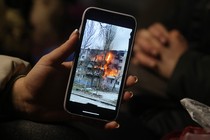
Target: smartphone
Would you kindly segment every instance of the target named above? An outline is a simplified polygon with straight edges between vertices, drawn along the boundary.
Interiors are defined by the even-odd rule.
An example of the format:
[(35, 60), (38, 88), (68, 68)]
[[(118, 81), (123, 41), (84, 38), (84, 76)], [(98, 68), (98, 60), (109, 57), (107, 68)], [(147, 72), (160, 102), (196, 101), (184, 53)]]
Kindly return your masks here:
[(77, 115), (106, 121), (115, 120), (118, 114), (126, 78), (126, 76), (133, 46), (133, 42), (136, 30), (137, 25), (136, 20), (133, 16), (126, 14), (108, 10), (95, 7), (89, 7), (84, 11), (80, 28), (79, 32), (80, 32), (79, 42), (76, 50), (74, 56), (74, 62), (73, 67), (71, 71), (67, 87), (64, 104), (64, 109), (69, 113)]

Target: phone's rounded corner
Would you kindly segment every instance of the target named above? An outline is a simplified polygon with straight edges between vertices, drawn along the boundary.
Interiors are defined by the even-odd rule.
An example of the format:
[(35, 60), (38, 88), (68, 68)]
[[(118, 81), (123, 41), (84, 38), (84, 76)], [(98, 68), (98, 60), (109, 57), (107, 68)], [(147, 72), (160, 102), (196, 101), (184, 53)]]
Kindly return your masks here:
[(66, 99), (64, 99), (63, 106), (64, 111), (68, 112), (67, 111), (66, 102)]
[(68, 112), (67, 105), (67, 93), (66, 91), (63, 102), (63, 107), (64, 111)]
[(84, 13), (86, 13), (91, 10), (100, 9), (100, 8), (94, 6), (91, 6), (87, 7), (84, 11)]
[(70, 114), (72, 113), (68, 110), (68, 108), (66, 102), (66, 100), (63, 105), (63, 107), (64, 111)]
[(90, 6), (88, 7), (87, 7), (85, 11), (91, 9), (97, 9), (99, 8), (94, 6)]
[(135, 25), (136, 29), (138, 25), (138, 23), (136, 17), (132, 15), (129, 15), (133, 18)]

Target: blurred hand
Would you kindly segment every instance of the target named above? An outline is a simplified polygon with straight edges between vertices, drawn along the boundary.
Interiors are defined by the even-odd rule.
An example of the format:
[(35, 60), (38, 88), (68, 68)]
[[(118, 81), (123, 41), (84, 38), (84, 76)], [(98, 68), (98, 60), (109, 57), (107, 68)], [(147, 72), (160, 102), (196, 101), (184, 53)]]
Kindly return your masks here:
[[(74, 119), (75, 120), (76, 118), (64, 111), (63, 105), (64, 97), (70, 70), (73, 62), (63, 62), (74, 50), (74, 44), (77, 42), (79, 34), (78, 31), (74, 31), (66, 42), (48, 54), (42, 57), (26, 76), (19, 79), (14, 83), (12, 93), (12, 101), (15, 111), (21, 115), (21, 117), (31, 120), (42, 122), (66, 121)], [(109, 123), (105, 124), (105, 128), (117, 128), (118, 126), (117, 122), (114, 121)], [(134, 76), (129, 76), (127, 80), (127, 86), (130, 86), (134, 84), (136, 79)], [(124, 97), (125, 100), (129, 99), (132, 95), (130, 92), (125, 92)]]
[(144, 66), (150, 68), (154, 70), (164, 77), (166, 78), (170, 78), (177, 63), (182, 54), (187, 50), (188, 46), (188, 44), (184, 37), (183, 37), (179, 31), (175, 30), (169, 31), (162, 25), (158, 23), (156, 23), (147, 29), (143, 29), (138, 31), (136, 38), (134, 50), (135, 57), (134, 60), (135, 63), (139, 63)]

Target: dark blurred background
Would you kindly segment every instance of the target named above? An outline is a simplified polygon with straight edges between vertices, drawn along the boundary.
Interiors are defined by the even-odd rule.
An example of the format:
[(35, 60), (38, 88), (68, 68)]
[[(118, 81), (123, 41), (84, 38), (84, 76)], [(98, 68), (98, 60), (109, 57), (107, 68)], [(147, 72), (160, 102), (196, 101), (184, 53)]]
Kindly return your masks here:
[(39, 59), (39, 58), (61, 44), (69, 35), (75, 28), (79, 28), (80, 23), (82, 14), (85, 8), (91, 6), (95, 6), (130, 14), (136, 17), (138, 24), (138, 29), (146, 27), (155, 22), (165, 22), (172, 21), (174, 9), (175, 9), (177, 5), (177, 1), (173, 0), (168, 1), (166, 0), (99, 0), (101, 1), (93, 0), (0, 0), (0, 54), (10, 55), (12, 56), (19, 57), (30, 62), (34, 65)]
[[(146, 28), (155, 22), (160, 22), (168, 25), (167, 27), (178, 25), (174, 22), (184, 24), (183, 20), (179, 20), (183, 17), (183, 11), (177, 14), (175, 14), (179, 8), (181, 0), (0, 0), (0, 54), (8, 55), (18, 57), (27, 61), (33, 65), (44, 55), (64, 42), (69, 36), (74, 29), (79, 28), (83, 11), (90, 6), (95, 6), (107, 9), (125, 13), (133, 15), (137, 19), (138, 29)], [(145, 80), (141, 77), (140, 85), (136, 85), (136, 91), (139, 92), (141, 87), (147, 84), (141, 84), (147, 81), (152, 81), (147, 79), (149, 76), (144, 73)], [(86, 130), (85, 126), (83, 129), (100, 136), (102, 132), (94, 131), (88, 127)], [(130, 120), (126, 123), (136, 124), (137, 128), (142, 127), (134, 120)], [(155, 84), (159, 83), (156, 89), (159, 89), (159, 85), (163, 85), (160, 81), (156, 82), (153, 77), (150, 77)], [(139, 134), (140, 131), (143, 135), (145, 131), (143, 127), (144, 132), (137, 129), (134, 133)], [(151, 84), (146, 85), (150, 88)], [(187, 3), (185, 7), (190, 6)], [(137, 71), (136, 67), (132, 69)], [(178, 21), (176, 17), (180, 17)], [(72, 59), (71, 55), (68, 59)], [(145, 100), (146, 103), (149, 100)]]

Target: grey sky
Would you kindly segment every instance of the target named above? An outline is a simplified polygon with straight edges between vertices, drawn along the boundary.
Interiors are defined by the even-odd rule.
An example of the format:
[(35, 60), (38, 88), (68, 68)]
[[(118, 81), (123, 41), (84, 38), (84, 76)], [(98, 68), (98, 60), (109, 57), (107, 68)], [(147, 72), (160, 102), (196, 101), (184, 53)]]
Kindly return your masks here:
[[(130, 33), (132, 32), (132, 29), (122, 27), (113, 25), (114, 26), (117, 28), (116, 31), (115, 37), (111, 45), (111, 49), (114, 50), (122, 50), (127, 51), (128, 49), (128, 45), (130, 37)], [(94, 41), (92, 44), (90, 49), (100, 49), (100, 48), (98, 48), (103, 46), (103, 40), (100, 38), (99, 33), (100, 29), (100, 25), (99, 22), (91, 20), (87, 20), (87, 24), (89, 24), (91, 21), (94, 22), (94, 26), (93, 30), (97, 30), (96, 31), (94, 35), (95, 40)], [(105, 24), (104, 22), (103, 25)], [(102, 49), (104, 48), (101, 48), (101, 50)]]

